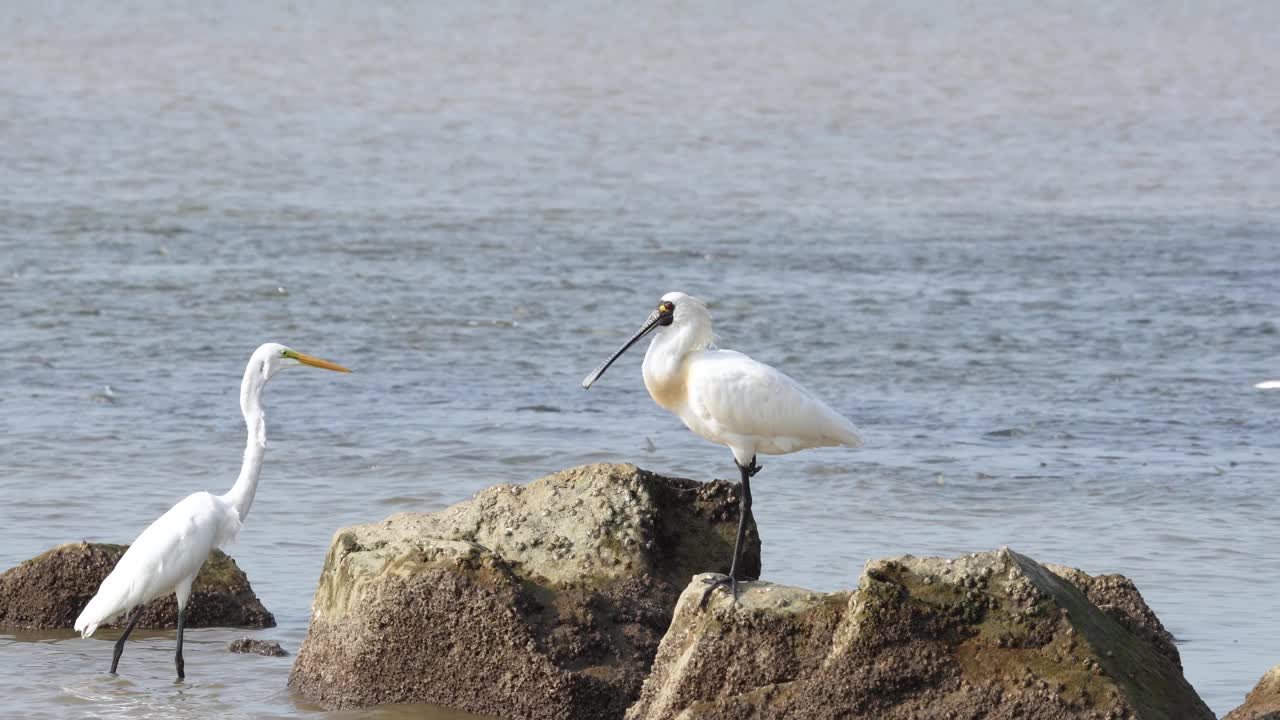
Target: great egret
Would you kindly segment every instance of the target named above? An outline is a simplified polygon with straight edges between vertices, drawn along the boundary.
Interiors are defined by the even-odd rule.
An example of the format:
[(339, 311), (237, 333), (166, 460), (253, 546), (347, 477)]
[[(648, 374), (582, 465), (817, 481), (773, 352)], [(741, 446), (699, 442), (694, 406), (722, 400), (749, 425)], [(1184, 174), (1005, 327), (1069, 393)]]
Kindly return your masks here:
[(178, 679), (185, 678), (182, 650), (184, 613), (194, 579), (212, 549), (229, 543), (240, 529), (254, 500), (266, 445), (262, 391), (267, 382), (283, 368), (300, 364), (341, 372), (351, 371), (339, 365), (300, 353), (278, 344), (268, 343), (259, 347), (251, 356), (241, 384), (240, 402), (249, 435), (240, 474), (232, 489), (221, 496), (202, 491), (186, 497), (147, 527), (134, 541), (75, 621), (74, 627), (84, 638), (92, 635), (98, 626), (133, 608), (129, 622), (114, 648), (110, 672), (114, 674), (126, 641), (148, 601), (174, 591), (178, 607), (175, 663)]
[(680, 418), (689, 429), (707, 440), (730, 447), (739, 470), (741, 510), (729, 577), (711, 581), (700, 602), (704, 607), (715, 588), (727, 585), (735, 603), (737, 599), (738, 568), (751, 501), (749, 481), (761, 468), (756, 462), (757, 453), (781, 455), (812, 447), (837, 446), (859, 447), (862, 443), (855, 426), (785, 374), (735, 351), (715, 349), (710, 314), (703, 300), (678, 292), (668, 293), (632, 338), (582, 381), (583, 388), (590, 388), (619, 356), (649, 333), (655, 333), (641, 365), (645, 386), (655, 402)]

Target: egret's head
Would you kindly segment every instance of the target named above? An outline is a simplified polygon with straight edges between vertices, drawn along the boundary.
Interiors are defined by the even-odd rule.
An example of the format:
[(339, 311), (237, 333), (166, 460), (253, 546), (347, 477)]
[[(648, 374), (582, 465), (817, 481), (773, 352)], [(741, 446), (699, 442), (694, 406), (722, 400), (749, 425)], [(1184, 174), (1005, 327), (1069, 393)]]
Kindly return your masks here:
[(710, 316), (704, 301), (681, 292), (670, 292), (662, 296), (657, 306), (635, 334), (594, 371), (581, 381), (583, 388), (587, 389), (606, 371), (611, 364), (627, 350), (644, 337), (654, 331), (660, 332), (665, 328), (681, 328), (695, 324), (699, 329), (699, 334), (706, 334), (705, 338), (695, 338), (705, 346), (711, 343)]
[(283, 368), (299, 365), (308, 365), (314, 367), (341, 372), (351, 372), (350, 370), (337, 364), (301, 353), (276, 343), (267, 343), (260, 346), (253, 354), (250, 360), (249, 367), (250, 371), (260, 376), (264, 382), (270, 379)]

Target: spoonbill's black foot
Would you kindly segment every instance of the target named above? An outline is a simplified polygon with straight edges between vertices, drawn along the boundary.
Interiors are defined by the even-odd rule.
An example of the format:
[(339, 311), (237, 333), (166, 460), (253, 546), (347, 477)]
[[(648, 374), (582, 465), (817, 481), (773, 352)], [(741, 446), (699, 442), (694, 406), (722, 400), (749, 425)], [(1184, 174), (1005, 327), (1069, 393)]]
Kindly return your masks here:
[(704, 578), (703, 582), (709, 585), (699, 602), (699, 609), (703, 611), (706, 607), (713, 592), (717, 589), (727, 587), (728, 591), (730, 592), (733, 604), (737, 604), (738, 594), (738, 580), (731, 576), (724, 575), (713, 578)]

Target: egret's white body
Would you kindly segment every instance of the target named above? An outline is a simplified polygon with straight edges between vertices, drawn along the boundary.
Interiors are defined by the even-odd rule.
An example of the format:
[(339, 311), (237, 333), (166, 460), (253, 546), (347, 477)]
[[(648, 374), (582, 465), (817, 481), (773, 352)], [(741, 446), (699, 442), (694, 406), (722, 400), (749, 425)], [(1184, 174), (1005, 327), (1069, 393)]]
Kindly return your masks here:
[(91, 636), (100, 624), (111, 621), (123, 613), (170, 592), (175, 592), (180, 613), (186, 607), (194, 579), (213, 548), (221, 547), (231, 542), (243, 523), (242, 514), (225, 497), (200, 492), (188, 496), (159, 517), (137, 537), (75, 621), (74, 629), (86, 637)]
[(859, 447), (862, 442), (854, 425), (786, 374), (741, 353), (715, 348), (710, 314), (704, 302), (683, 292), (668, 293), (638, 332), (581, 383), (588, 389), (622, 353), (647, 334), (654, 333), (641, 367), (645, 386), (654, 401), (680, 418), (689, 429), (709, 441), (730, 447), (741, 474), (741, 512), (736, 545), (728, 579), (717, 582), (703, 597), (704, 604), (714, 586), (728, 583), (736, 599), (737, 567), (751, 503), (749, 479), (761, 469), (755, 462), (757, 454), (786, 454), (809, 448), (833, 446)]
[[(299, 353), (279, 344), (269, 343), (259, 347), (250, 358), (241, 385), (240, 404), (249, 434), (240, 475), (232, 488), (222, 496), (200, 491), (188, 496), (159, 517), (137, 537), (75, 621), (73, 628), (87, 638), (102, 624), (169, 592), (175, 592), (178, 608), (179, 626), (178, 673), (182, 678), (181, 641), (182, 619), (195, 578), (212, 549), (229, 544), (242, 527), (255, 496), (266, 446), (265, 417), (262, 402), (262, 393), (267, 381), (284, 367), (300, 364), (347, 372), (346, 368)], [(112, 668), (113, 673), (125, 638), (133, 626), (132, 621), (117, 646)]]

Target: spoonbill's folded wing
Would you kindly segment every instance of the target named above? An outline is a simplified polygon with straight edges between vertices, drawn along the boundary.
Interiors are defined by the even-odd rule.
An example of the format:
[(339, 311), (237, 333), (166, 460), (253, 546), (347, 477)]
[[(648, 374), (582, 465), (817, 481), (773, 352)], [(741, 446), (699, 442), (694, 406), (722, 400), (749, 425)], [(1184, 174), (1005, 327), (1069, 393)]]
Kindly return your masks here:
[(707, 429), (723, 436), (718, 441), (725, 442), (730, 435), (758, 439), (760, 452), (771, 454), (785, 453), (810, 447), (842, 445), (856, 447), (863, 444), (855, 426), (793, 379), (776, 369), (734, 351), (714, 350), (697, 354), (689, 359), (686, 372), (689, 419), (704, 423)]

